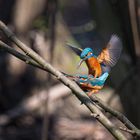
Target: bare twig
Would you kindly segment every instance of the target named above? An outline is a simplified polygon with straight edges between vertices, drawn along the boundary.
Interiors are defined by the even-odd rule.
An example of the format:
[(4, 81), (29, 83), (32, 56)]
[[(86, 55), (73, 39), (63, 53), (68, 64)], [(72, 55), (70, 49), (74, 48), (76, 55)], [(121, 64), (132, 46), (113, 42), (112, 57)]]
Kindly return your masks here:
[(29, 57), (28, 56), (23, 54), (20, 52), (19, 52), (8, 45), (1, 41), (0, 42), (0, 49), (9, 53), (13, 55), (26, 63), (31, 65), (35, 67), (37, 67), (43, 70), (45, 70), (45, 69), (33, 60)]
[(136, 135), (135, 131), (128, 129), (125, 127), (119, 127), (119, 129), (126, 132), (136, 136)]
[(133, 130), (139, 137), (140, 135), (140, 130), (131, 123), (123, 114), (118, 111), (114, 109), (109, 106), (104, 102), (96, 96), (95, 95), (92, 95), (91, 97), (90, 95), (90, 99), (97, 104), (107, 112), (108, 112), (120, 120), (127, 128)]

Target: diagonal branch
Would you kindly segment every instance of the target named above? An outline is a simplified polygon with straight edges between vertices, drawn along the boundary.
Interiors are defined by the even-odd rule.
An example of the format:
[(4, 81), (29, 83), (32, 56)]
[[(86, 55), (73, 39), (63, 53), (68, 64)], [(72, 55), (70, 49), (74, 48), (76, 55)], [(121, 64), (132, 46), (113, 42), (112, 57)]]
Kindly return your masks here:
[(37, 63), (32, 59), (26, 55), (23, 54), (14, 49), (8, 45), (4, 43), (4, 42), (0, 40), (0, 49), (3, 51), (5, 51), (11, 54), (17, 58), (18, 58), (28, 64), (33, 65), (31, 66), (37, 67), (43, 70), (46, 70), (44, 68)]
[(60, 72), (54, 68), (48, 63), (40, 56), (35, 52), (24, 44), (19, 40), (18, 39), (7, 27), (4, 23), (0, 22), (0, 30), (2, 30), (5, 35), (13, 42), (22, 50), (29, 56), (37, 63), (41, 66), (47, 71), (51, 73), (53, 75), (58, 78), (58, 80), (62, 82), (65, 85), (71, 89), (76, 97), (94, 114), (98, 114), (97, 115), (95, 118), (105, 127), (109, 130), (109, 131), (116, 139), (121, 140), (126, 140), (125, 136), (119, 131), (105, 115), (95, 106), (86, 94), (82, 91), (78, 85), (70, 80), (66, 77)]
[(119, 129), (123, 131), (131, 134), (135, 136), (136, 136), (136, 135), (135, 131), (128, 129), (124, 127), (119, 127)]
[(114, 116), (118, 119), (129, 129), (133, 130), (137, 135), (138, 136), (140, 136), (140, 130), (129, 121), (123, 114), (116, 110), (115, 110), (109, 106), (104, 102), (100, 99), (94, 95), (90, 96), (90, 99), (102, 108), (107, 112), (108, 112)]

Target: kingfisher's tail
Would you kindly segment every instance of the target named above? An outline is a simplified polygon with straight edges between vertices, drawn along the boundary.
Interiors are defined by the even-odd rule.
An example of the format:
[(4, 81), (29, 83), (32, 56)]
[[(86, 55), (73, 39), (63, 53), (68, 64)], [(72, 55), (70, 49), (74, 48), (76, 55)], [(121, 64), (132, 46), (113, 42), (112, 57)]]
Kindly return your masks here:
[(109, 75), (108, 71), (107, 73), (106, 71), (105, 73), (101, 75), (98, 79), (105, 82), (107, 78)]

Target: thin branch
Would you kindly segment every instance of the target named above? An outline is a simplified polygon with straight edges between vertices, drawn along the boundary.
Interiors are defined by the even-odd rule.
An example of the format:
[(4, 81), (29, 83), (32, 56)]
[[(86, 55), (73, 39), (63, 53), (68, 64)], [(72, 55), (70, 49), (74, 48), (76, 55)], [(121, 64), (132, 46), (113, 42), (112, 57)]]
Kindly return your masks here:
[(71, 89), (76, 97), (94, 114), (98, 114), (98, 117), (95, 118), (105, 127), (109, 130), (109, 131), (116, 139), (121, 140), (126, 140), (126, 138), (112, 123), (96, 106), (94, 106), (92, 102), (88, 97), (80, 88), (77, 84), (73, 82), (66, 77), (60, 72), (54, 68), (49, 64), (40, 56), (35, 52), (24, 44), (19, 40), (18, 39), (7, 27), (3, 22), (0, 22), (0, 28), (7, 37), (13, 42), (22, 50), (36, 62), (46, 70), (56, 77), (60, 81), (65, 85)]
[(136, 136), (136, 135), (135, 131), (128, 129), (124, 127), (119, 127), (120, 130), (124, 131), (133, 135)]
[(33, 60), (29, 57), (28, 56), (21, 53), (11, 47), (0, 40), (0, 49), (9, 53), (18, 58), (26, 63), (31, 65), (35, 67), (37, 67), (43, 70), (45, 70), (45, 69)]
[(104, 102), (96, 96), (95, 95), (92, 95), (91, 97), (90, 95), (90, 99), (97, 104), (107, 112), (108, 112), (120, 120), (127, 128), (133, 130), (139, 137), (140, 135), (140, 130), (131, 123), (123, 114), (118, 111), (114, 109), (109, 106)]

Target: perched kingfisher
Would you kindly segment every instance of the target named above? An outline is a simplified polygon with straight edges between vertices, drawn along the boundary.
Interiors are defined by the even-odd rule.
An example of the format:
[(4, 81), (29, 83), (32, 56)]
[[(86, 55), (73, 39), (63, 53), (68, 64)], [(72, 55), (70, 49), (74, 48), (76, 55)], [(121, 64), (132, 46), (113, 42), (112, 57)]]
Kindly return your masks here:
[(75, 76), (64, 73), (62, 73), (70, 79), (74, 81), (86, 92), (88, 92), (89, 97), (90, 96), (94, 93), (96, 93), (101, 89), (102, 89), (106, 80), (109, 75), (109, 73), (107, 72), (103, 73), (99, 78), (95, 78), (91, 75), (75, 75)]
[(122, 48), (122, 43), (120, 39), (117, 35), (112, 35), (110, 40), (106, 47), (104, 48), (98, 56), (95, 55), (93, 50), (90, 48), (86, 48), (84, 49), (78, 48), (70, 44), (67, 44), (67, 46), (71, 48), (76, 54), (80, 56), (81, 60), (79, 63), (78, 67), (85, 61), (87, 65), (89, 73), (87, 74), (95, 76), (93, 77), (95, 78), (99, 78), (103, 73), (108, 72), (109, 72), (112, 67), (116, 64), (120, 56)]

